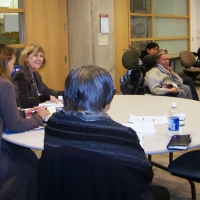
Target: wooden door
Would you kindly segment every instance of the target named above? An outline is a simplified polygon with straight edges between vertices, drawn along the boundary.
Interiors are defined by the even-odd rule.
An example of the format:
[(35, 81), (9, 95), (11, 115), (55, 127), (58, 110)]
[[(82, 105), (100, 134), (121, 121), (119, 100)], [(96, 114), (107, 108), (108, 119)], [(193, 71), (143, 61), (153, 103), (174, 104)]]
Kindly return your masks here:
[(44, 49), (47, 62), (44, 68), (38, 71), (42, 76), (44, 83), (49, 87), (53, 89), (62, 90), (64, 89), (64, 82), (69, 71), (68, 62), (68, 48), (67, 37), (68, 39), (67, 30), (67, 0), (24, 0), (25, 16), (25, 44), (35, 43), (39, 43)]
[(119, 82), (120, 78), (127, 70), (123, 67), (122, 62), (122, 57), (124, 53), (129, 47), (129, 0), (114, 0), (114, 13), (115, 39), (115, 81), (116, 91), (119, 92), (120, 90)]

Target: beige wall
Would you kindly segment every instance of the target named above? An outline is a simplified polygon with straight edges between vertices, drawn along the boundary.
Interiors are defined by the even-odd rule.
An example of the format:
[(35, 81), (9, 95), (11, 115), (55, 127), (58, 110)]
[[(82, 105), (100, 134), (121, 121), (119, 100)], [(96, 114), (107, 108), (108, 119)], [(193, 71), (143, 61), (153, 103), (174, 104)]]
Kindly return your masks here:
[[(76, 68), (83, 65), (92, 64), (98, 65), (103, 67), (107, 69), (111, 74), (114, 80), (115, 73), (114, 58), (114, 9), (113, 0), (67, 0), (68, 8), (68, 21), (69, 55), (69, 69)], [(109, 44), (101, 46), (98, 45), (98, 33), (100, 33), (100, 14), (109, 14), (109, 32), (108, 36)]]

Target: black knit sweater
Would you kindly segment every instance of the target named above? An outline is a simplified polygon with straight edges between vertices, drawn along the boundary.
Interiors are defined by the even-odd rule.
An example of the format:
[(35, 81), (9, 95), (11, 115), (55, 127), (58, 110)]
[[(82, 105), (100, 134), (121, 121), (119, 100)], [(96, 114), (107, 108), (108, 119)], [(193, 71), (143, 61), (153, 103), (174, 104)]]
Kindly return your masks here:
[(153, 177), (152, 165), (147, 159), (143, 149), (140, 145), (138, 138), (134, 130), (130, 128), (124, 126), (114, 121), (105, 113), (91, 114), (76, 112), (68, 112), (64, 113), (63, 112), (59, 113), (54, 113), (49, 120), (45, 128), (44, 149), (44, 153), (49, 149), (54, 148), (65, 145), (93, 151), (98, 152), (116, 159), (126, 166), (131, 173), (136, 177), (138, 183), (141, 184), (141, 188), (145, 190), (148, 188), (151, 181)]

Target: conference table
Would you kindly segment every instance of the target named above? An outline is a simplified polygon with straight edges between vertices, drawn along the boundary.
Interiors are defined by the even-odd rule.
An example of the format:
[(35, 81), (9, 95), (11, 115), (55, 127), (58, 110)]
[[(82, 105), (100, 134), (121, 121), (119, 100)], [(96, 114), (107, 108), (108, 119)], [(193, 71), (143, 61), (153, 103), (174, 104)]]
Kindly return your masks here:
[[(189, 148), (195, 148), (200, 146), (200, 102), (198, 101), (191, 100), (179, 98), (162, 96), (144, 95), (115, 95), (111, 104), (110, 110), (106, 113), (114, 120), (122, 124), (128, 123), (130, 114), (138, 116), (162, 116), (167, 115), (170, 108), (172, 102), (177, 102), (177, 107), (181, 113), (185, 113), (186, 115), (185, 125), (182, 130), (182, 134), (190, 134), (192, 138), (191, 145), (190, 143)], [(166, 147), (170, 139), (167, 132), (167, 124), (155, 124), (156, 134), (144, 134), (142, 141), (142, 145), (146, 154), (147, 155), (160, 154), (173, 152), (176, 150), (168, 150)], [(3, 139), (9, 142), (22, 146), (38, 150), (43, 150), (44, 129), (40, 129), (42, 130), (29, 131), (13, 134), (7, 134), (3, 133)]]

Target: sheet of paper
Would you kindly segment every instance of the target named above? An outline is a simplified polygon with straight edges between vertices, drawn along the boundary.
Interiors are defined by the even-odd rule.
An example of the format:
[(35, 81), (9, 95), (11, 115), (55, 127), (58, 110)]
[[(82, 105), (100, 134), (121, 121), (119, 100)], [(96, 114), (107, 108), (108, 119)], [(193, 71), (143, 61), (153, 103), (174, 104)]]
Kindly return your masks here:
[(131, 128), (138, 134), (144, 134), (142, 135), (149, 134), (155, 134), (156, 132), (155, 128), (153, 123), (145, 123), (145, 126), (144, 123), (136, 123), (138, 124), (126, 123), (128, 124), (123, 124), (123, 125)]
[(137, 123), (146, 123), (161, 124), (167, 124), (168, 122), (167, 115), (161, 116), (137, 116), (130, 114), (129, 118), (129, 122), (136, 124)]
[(42, 103), (38, 105), (41, 106), (46, 106), (48, 110), (50, 113), (44, 120), (46, 122), (47, 122), (51, 115), (55, 112), (56, 112), (56, 104), (54, 103)]
[(142, 134), (137, 134), (139, 138), (140, 142), (140, 144), (143, 148), (143, 139), (144, 135)]
[(98, 44), (101, 45), (108, 45), (108, 34), (104, 34), (100, 33), (98, 35)]
[(109, 33), (109, 21), (108, 14), (101, 14), (100, 17), (100, 27), (101, 33)]

